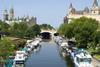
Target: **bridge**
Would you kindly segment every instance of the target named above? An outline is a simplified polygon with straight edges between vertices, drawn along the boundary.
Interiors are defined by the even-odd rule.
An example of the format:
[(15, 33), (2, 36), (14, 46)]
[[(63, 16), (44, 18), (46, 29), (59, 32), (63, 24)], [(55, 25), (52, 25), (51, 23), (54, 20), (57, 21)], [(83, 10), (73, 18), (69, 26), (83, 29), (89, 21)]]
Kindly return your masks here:
[(55, 33), (57, 33), (57, 31), (53, 29), (51, 30), (43, 30), (42, 28), (41, 33), (42, 37), (48, 39), (53, 38)]

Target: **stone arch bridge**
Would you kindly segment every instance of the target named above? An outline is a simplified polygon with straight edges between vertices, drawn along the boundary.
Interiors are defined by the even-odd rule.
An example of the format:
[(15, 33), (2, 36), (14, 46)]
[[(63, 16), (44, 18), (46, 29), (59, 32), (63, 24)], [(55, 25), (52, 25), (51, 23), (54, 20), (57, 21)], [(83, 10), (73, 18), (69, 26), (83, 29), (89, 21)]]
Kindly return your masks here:
[(57, 33), (57, 31), (53, 29), (54, 30), (41, 30), (41, 36), (45, 39), (50, 39), (51, 38), (52, 39), (53, 38), (55, 33)]

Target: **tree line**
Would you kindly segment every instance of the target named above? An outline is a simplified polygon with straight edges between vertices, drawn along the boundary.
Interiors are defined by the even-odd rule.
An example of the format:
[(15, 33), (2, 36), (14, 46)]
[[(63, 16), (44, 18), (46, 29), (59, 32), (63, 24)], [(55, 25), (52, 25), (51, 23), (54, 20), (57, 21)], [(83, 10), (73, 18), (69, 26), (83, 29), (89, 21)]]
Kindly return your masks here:
[(76, 46), (79, 48), (87, 48), (85, 49), (89, 48), (92, 48), (94, 50), (98, 50), (98, 53), (100, 51), (100, 47), (97, 46), (100, 46), (100, 30), (97, 29), (100, 28), (99, 26), (100, 26), (99, 22), (94, 19), (91, 18), (81, 17), (82, 18), (74, 19), (69, 23), (67, 24), (68, 23), (63, 24), (59, 27), (58, 31), (60, 34), (61, 35), (67, 37), (68, 39), (75, 38), (76, 42)]
[[(9, 59), (9, 55), (10, 56), (14, 55), (15, 51), (21, 49), (19, 48), (23, 48), (24, 47), (26, 42), (26, 38), (33, 38), (39, 35), (40, 35), (41, 31), (41, 29), (55, 29), (53, 27), (47, 24), (38, 25), (38, 24), (31, 26), (27, 25), (27, 23), (25, 22), (20, 22), (18, 23), (14, 22), (14, 23), (10, 25), (5, 22), (4, 22), (0, 20), (0, 34), (3, 35), (8, 34), (7, 37), (2, 37), (4, 38), (0, 40), (0, 65), (2, 65), (2, 67), (7, 63), (7, 59)], [(8, 37), (12, 37), (17, 38), (19, 39), (14, 41), (12, 40), (10, 40), (12, 39)]]
[(33, 38), (38, 35), (40, 35), (41, 29), (48, 29), (46, 30), (51, 29), (49, 30), (54, 29), (51, 25), (47, 24), (38, 25), (38, 24), (31, 26), (27, 25), (27, 23), (26, 22), (22, 22), (16, 23), (16, 22), (11, 24), (11, 25), (8, 24), (0, 20), (0, 31), (3, 32), (1, 31), (6, 32), (8, 32), (10, 35), (9, 36), (21, 38)]

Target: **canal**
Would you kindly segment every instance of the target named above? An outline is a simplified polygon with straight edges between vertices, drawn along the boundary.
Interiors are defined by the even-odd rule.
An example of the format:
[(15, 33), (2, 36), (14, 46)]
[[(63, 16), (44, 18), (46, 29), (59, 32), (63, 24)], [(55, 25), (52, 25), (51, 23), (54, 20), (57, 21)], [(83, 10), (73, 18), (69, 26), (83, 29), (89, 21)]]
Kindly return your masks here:
[(58, 44), (56, 44), (53, 42), (41, 42), (40, 46), (41, 44), (41, 46), (32, 52), (32, 53), (28, 59), (25, 64), (25, 67), (73, 67), (71, 63), (70, 65), (70, 60), (67, 56), (67, 58), (62, 57), (62, 56), (57, 45)]

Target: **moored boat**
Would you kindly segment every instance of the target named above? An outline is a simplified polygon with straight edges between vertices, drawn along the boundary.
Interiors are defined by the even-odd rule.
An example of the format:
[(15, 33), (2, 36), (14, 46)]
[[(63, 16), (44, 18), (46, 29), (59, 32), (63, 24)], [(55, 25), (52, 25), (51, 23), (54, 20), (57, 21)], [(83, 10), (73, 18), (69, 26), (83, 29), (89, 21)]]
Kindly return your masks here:
[(24, 64), (24, 63), (27, 58), (27, 53), (26, 55), (25, 51), (16, 51), (16, 55), (14, 59), (14, 64)]
[(92, 57), (86, 50), (80, 49), (82, 50), (76, 50), (73, 52), (71, 54), (73, 60), (75, 65), (75, 67), (93, 67), (92, 62)]

